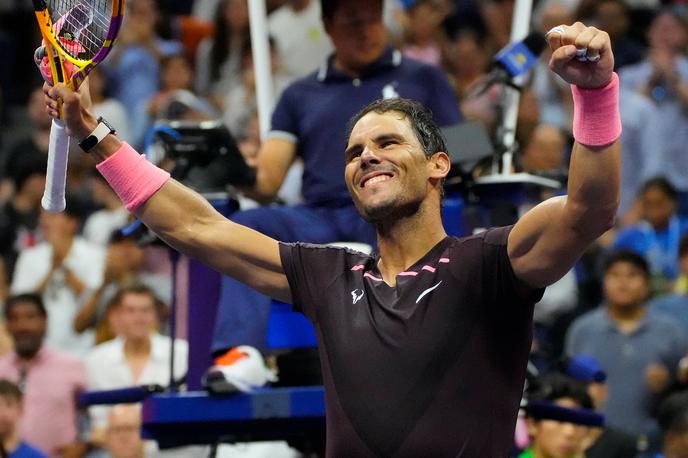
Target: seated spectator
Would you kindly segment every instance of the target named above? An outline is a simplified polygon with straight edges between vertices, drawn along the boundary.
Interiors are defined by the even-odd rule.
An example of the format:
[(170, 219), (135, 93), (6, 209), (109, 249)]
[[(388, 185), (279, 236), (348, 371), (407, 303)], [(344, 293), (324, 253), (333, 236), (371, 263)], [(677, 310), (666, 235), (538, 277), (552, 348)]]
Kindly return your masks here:
[(105, 252), (103, 248), (86, 241), (77, 234), (81, 218), (81, 210), (76, 201), (68, 197), (66, 210), (61, 213), (50, 213), (43, 210), (40, 217), (40, 224), (46, 241), (19, 254), (10, 291), (14, 294), (36, 292), (42, 296), (50, 317), (46, 339), (47, 343), (57, 349), (79, 355), (85, 354), (93, 345), (93, 333), (77, 334), (71, 325), (84, 299), (83, 294), (90, 289), (95, 290), (102, 282)]
[(658, 413), (658, 421), (661, 427), (662, 433), (662, 452), (653, 458), (685, 458), (688, 454), (688, 392), (676, 392), (664, 400), (660, 405)]
[[(526, 407), (528, 431), (532, 439), (531, 447), (519, 455), (519, 458), (576, 458), (581, 456), (583, 451), (583, 443), (589, 428), (585, 426), (563, 421), (541, 418)], [(543, 402), (570, 409), (592, 409), (592, 402), (583, 384), (560, 374), (550, 374), (539, 381), (539, 387), (529, 397), (529, 403), (538, 402)]]
[(4, 379), (0, 379), (0, 453), (3, 457), (12, 458), (47, 458), (47, 455), (42, 451), (32, 446), (19, 438), (18, 425), (23, 409), (23, 396), (22, 392), (17, 385)]
[[(485, 76), (488, 66), (489, 58), (478, 32), (471, 29), (457, 30), (448, 43), (447, 68), (458, 100), (462, 102), (475, 84)], [(463, 112), (467, 116), (471, 113), (470, 106), (462, 107)], [(477, 114), (476, 118), (481, 118)]]
[(16, 261), (20, 252), (33, 247), (41, 241), (42, 237), (39, 228), (40, 203), (45, 187), (46, 162), (44, 158), (27, 158), (17, 168), (12, 178), (16, 190), (10, 201), (0, 208), (0, 255), (4, 261), (7, 276), (6, 281), (10, 284)]
[(615, 70), (617, 71), (622, 67), (637, 63), (643, 58), (644, 50), (643, 46), (628, 34), (630, 26), (629, 8), (627, 4), (624, 0), (599, 0), (593, 5), (594, 11), (589, 23), (595, 23), (598, 28), (605, 31), (610, 35), (614, 57)]
[(181, 52), (182, 48), (180, 42), (162, 39), (157, 33), (156, 26), (161, 16), (155, 0), (137, 0), (127, 3), (126, 19), (118, 36), (118, 42), (105, 64), (115, 82), (113, 96), (123, 104), (129, 117), (129, 124), (133, 145), (142, 145), (149, 128), (147, 109), (147, 102), (156, 92), (159, 85), (160, 67), (159, 62), (162, 57)]
[(633, 435), (650, 435), (656, 432), (656, 424), (651, 415), (650, 409), (652, 398), (668, 386), (680, 359), (686, 352), (686, 337), (679, 326), (666, 317), (648, 313), (644, 305), (649, 295), (650, 273), (648, 263), (637, 253), (622, 249), (609, 255), (604, 264), (604, 292), (606, 299), (606, 305), (583, 315), (573, 322), (566, 336), (566, 353), (571, 356), (581, 354), (589, 355), (596, 359), (608, 376), (609, 397), (602, 409), (606, 416), (608, 425)]
[(440, 26), (448, 16), (449, 11), (445, 2), (441, 0), (415, 0), (408, 8), (408, 23), (405, 32), (405, 44), (402, 48), (402, 52), (407, 56), (413, 58), (430, 65), (440, 66), (442, 62), (442, 50), (446, 39), (443, 34), (443, 30)]
[[(241, 82), (235, 85), (228, 91), (224, 100), (224, 105), (223, 121), (233, 135), (242, 138), (246, 136), (252, 114), (257, 112), (256, 81), (250, 40), (242, 50)], [(271, 65), (274, 100), (278, 99), (293, 78), (284, 71), (281, 61), (274, 45), (274, 41), (270, 38)]]
[(324, 29), (321, 19), (320, 0), (287, 0), (285, 4), (271, 13), (268, 19), (268, 32), (274, 38), (279, 59), (285, 67), (285, 71), (293, 78), (303, 77), (316, 70), (333, 50), (332, 44)]
[[(96, 346), (87, 356), (86, 363), (89, 390), (106, 390), (144, 384), (156, 384), (167, 386), (170, 381), (170, 338), (156, 333), (159, 326), (157, 307), (158, 300), (152, 290), (141, 284), (122, 288), (114, 298), (110, 319), (117, 338)], [(90, 409), (93, 429), (92, 442), (102, 443), (108, 415), (108, 407), (97, 406)], [(177, 340), (175, 351), (175, 382), (181, 381), (187, 371), (188, 357), (188, 346), (185, 341)]]
[(41, 88), (37, 88), (31, 92), (27, 105), (30, 125), (30, 136), (21, 139), (9, 147), (5, 155), (0, 162), (0, 204), (5, 202), (15, 193), (14, 177), (23, 174), (20, 170), (26, 162), (41, 161), (46, 162), (48, 149), (50, 130), (52, 123), (44, 108), (44, 95)]
[(107, 245), (113, 232), (126, 226), (129, 221), (130, 214), (124, 207), (119, 198), (102, 176), (98, 173), (94, 173), (91, 178), (91, 182), (92, 196), (94, 203), (102, 208), (89, 215), (85, 222), (84, 226), (83, 235), (86, 240), (95, 244), (103, 246)]
[(207, 98), (218, 108), (222, 109), (225, 95), (235, 85), (240, 83), (241, 56), (242, 50), (249, 38), (249, 22), (247, 0), (221, 0), (217, 5), (214, 18), (215, 26), (215, 33), (213, 37), (203, 40), (200, 44), (197, 52), (196, 65), (196, 78), (195, 87), (197, 93)]
[(639, 195), (640, 214), (641, 220), (637, 223), (619, 231), (613, 244), (614, 248), (621, 249), (630, 249), (645, 257), (649, 264), (655, 284), (653, 290), (667, 292), (669, 283), (676, 279), (678, 275), (678, 258), (679, 242), (682, 236), (688, 232), (688, 221), (677, 216), (678, 200), (678, 194), (675, 188), (665, 179), (660, 177), (649, 180), (643, 186)]
[(193, 68), (188, 58), (183, 53), (179, 53), (163, 57), (160, 63), (160, 84), (158, 92), (152, 96), (148, 102), (148, 114), (151, 119), (160, 119), (162, 114), (172, 98), (173, 94), (177, 91), (191, 91), (193, 82)]
[(684, 235), (681, 239), (679, 246), (679, 255), (680, 275), (674, 289), (675, 293), (657, 297), (648, 303), (648, 311), (652, 314), (658, 314), (670, 317), (683, 329), (684, 334), (688, 335), (688, 235)]
[(86, 445), (78, 441), (78, 415), (76, 400), (78, 393), (85, 390), (86, 380), (83, 362), (70, 355), (59, 352), (45, 345), (44, 339), (48, 323), (47, 311), (40, 296), (32, 293), (9, 297), (5, 304), (4, 314), (8, 330), (12, 337), (14, 345), (14, 351), (0, 359), (0, 377), (15, 382), (23, 393), (23, 408), (18, 431), (21, 439), (45, 451), (52, 457), (79, 457), (86, 449)]
[(688, 120), (688, 60), (683, 54), (688, 38), (684, 19), (669, 7), (659, 11), (652, 21), (647, 34), (649, 47), (645, 59), (634, 65), (625, 66), (619, 73), (621, 87), (643, 94), (654, 102), (656, 113), (645, 127), (652, 134), (652, 151), (645, 151), (648, 172), (646, 176), (665, 176), (679, 191), (688, 191), (688, 157), (685, 153), (685, 148), (688, 143), (688, 130), (684, 128)]
[(96, 66), (89, 74), (89, 86), (90, 94), (93, 105), (93, 111), (96, 115), (101, 116), (108, 120), (117, 130), (117, 136), (124, 141), (129, 142), (133, 142), (129, 125), (129, 120), (124, 105), (119, 101), (112, 97), (111, 91), (108, 82), (107, 75), (102, 67)]
[(144, 442), (141, 438), (141, 410), (139, 405), (127, 405), (121, 404), (113, 407), (109, 414), (105, 433), (104, 448), (110, 458), (145, 458), (145, 451)]

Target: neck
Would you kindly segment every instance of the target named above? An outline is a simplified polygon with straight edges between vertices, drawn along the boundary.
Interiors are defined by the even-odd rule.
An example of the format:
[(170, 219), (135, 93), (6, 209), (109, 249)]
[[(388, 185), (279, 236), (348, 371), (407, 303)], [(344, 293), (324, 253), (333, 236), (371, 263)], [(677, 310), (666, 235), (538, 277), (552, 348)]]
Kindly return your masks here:
[(633, 305), (622, 305), (608, 304), (608, 312), (611, 319), (620, 324), (637, 324), (645, 315), (646, 311), (642, 304), (640, 303)]
[(396, 282), (396, 275), (404, 271), (425, 255), (432, 248), (447, 236), (442, 224), (439, 206), (426, 200), (416, 212), (410, 216), (402, 217), (390, 223), (383, 222), (376, 225), (378, 246), (380, 255), (379, 268), (385, 282), (394, 286)]
[(2, 440), (3, 447), (6, 452), (10, 454), (18, 447), (20, 441), (17, 433), (14, 429), (6, 435)]
[(146, 338), (138, 339), (126, 339), (124, 343), (124, 349), (125, 355), (130, 356), (144, 356), (150, 354), (151, 346), (151, 341), (150, 336)]

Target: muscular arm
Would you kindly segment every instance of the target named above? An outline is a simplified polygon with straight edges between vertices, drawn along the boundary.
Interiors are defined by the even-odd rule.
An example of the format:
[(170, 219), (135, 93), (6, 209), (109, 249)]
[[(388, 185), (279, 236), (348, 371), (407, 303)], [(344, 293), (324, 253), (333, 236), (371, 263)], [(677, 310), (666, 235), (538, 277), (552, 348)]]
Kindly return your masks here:
[(620, 141), (607, 147), (593, 150), (578, 143), (574, 145), (569, 174), (568, 195), (547, 200), (528, 212), (516, 225), (508, 237), (508, 252), (515, 274), (531, 287), (542, 287), (552, 284), (565, 275), (575, 264), (586, 248), (613, 225), (619, 199), (620, 179)]
[[(202, 262), (219, 271), (232, 277), (265, 294), (282, 301), (291, 302), (291, 296), (287, 279), (283, 272), (279, 253), (278, 242), (253, 230), (231, 222), (218, 213), (208, 202), (195, 192), (173, 180), (168, 180), (154, 195), (135, 211), (136, 215), (162, 239), (181, 252)], [(82, 106), (80, 95), (59, 84), (53, 88), (46, 87), (49, 97), (54, 100), (48, 102), (48, 110), (51, 116), (57, 116), (55, 98), (62, 98), (64, 118), (68, 134), (75, 138), (85, 138), (97, 125), (96, 118)], [(110, 135), (90, 151), (96, 161), (101, 162), (116, 152), (123, 144), (114, 136)]]
[[(603, 131), (599, 123), (610, 122), (609, 133), (604, 136), (613, 135), (609, 140), (610, 144), (602, 147), (590, 147), (578, 142), (574, 144), (569, 173), (568, 195), (547, 200), (526, 214), (516, 225), (508, 237), (508, 253), (516, 276), (528, 285), (536, 288), (551, 285), (573, 267), (588, 245), (612, 227), (618, 206), (620, 191), (620, 141), (612, 139), (618, 135), (617, 126), (618, 119), (610, 109), (617, 103), (616, 96), (604, 99), (605, 106), (600, 105), (601, 93), (590, 94), (587, 99), (580, 99), (587, 107), (585, 113), (579, 114), (578, 134), (585, 138), (590, 127)], [(614, 77), (612, 71), (614, 62), (608, 35), (597, 29), (578, 23), (571, 26), (560, 26), (561, 31), (547, 36), (553, 50), (550, 67), (568, 82), (582, 88), (594, 89), (606, 87)], [(579, 62), (575, 58), (576, 50), (586, 48), (588, 56), (600, 57), (594, 61)], [(585, 120), (600, 108), (606, 114), (594, 123)]]

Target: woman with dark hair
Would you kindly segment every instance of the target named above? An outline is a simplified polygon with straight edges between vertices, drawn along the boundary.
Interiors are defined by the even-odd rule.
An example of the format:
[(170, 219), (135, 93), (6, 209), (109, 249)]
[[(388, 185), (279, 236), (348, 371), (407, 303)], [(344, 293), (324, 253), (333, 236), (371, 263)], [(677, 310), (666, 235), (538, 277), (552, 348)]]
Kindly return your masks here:
[(199, 46), (196, 65), (196, 89), (198, 93), (211, 99), (218, 108), (222, 108), (224, 96), (232, 87), (240, 82), (241, 51), (249, 37), (249, 22), (247, 0), (222, 0), (218, 5), (215, 16), (215, 32), (214, 36), (203, 41)]

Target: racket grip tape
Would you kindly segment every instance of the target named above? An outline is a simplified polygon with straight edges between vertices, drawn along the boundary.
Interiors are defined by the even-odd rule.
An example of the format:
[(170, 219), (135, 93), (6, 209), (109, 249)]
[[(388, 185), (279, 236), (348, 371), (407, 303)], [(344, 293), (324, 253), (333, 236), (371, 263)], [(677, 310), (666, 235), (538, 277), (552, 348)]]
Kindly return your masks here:
[(43, 208), (49, 212), (62, 212), (66, 206), (65, 195), (67, 166), (70, 141), (65, 129), (63, 122), (57, 120), (53, 120), (50, 135), (45, 190), (41, 203)]

